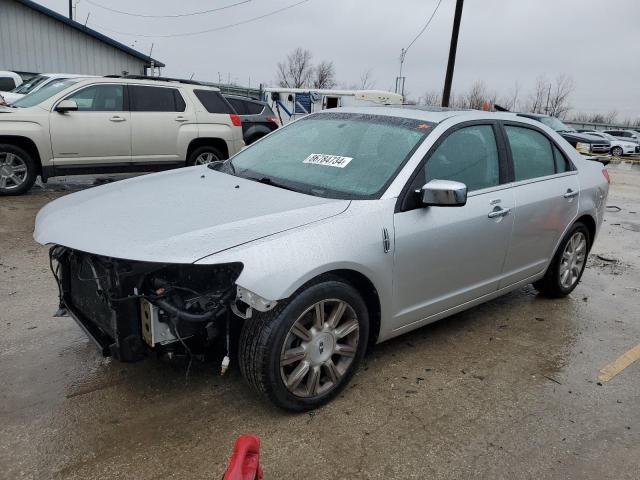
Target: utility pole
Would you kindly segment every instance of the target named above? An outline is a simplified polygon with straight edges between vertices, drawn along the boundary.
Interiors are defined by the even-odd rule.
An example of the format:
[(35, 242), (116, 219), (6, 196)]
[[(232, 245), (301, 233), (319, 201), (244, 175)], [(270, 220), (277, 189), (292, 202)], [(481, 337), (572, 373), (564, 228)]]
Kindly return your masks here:
[(449, 105), (451, 90), (451, 86), (453, 77), (459, 32), (464, 0), (456, 0), (456, 4), (453, 25), (448, 62), (442, 98), (442, 107), (448, 107)]
[(68, 3), (68, 11), (69, 19), (72, 20), (73, 20), (73, 0), (69, 0)]

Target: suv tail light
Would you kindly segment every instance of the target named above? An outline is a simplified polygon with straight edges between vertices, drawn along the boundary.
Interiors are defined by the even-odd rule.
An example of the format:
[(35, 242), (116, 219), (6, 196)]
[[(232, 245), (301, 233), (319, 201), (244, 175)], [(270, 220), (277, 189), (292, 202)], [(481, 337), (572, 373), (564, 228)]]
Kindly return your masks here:
[(267, 122), (273, 123), (279, 126), (277, 118), (273, 116), (267, 116), (266, 118)]
[(241, 119), (239, 115), (235, 114), (230, 114), (230, 118), (234, 126), (241, 126)]
[(603, 176), (604, 176), (609, 184), (610, 184), (610, 179), (608, 171), (606, 168), (603, 168), (602, 171)]

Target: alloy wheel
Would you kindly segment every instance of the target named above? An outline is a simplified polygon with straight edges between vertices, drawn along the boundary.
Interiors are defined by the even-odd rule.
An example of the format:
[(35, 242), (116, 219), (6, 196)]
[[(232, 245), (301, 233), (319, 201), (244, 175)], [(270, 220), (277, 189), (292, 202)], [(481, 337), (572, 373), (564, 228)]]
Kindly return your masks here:
[(0, 152), (0, 189), (7, 190), (11, 190), (16, 189), (26, 182), (28, 174), (26, 162), (19, 156), (10, 152)]
[(195, 160), (194, 165), (203, 165), (208, 164), (215, 161), (217, 161), (220, 159), (214, 153), (210, 152), (204, 152), (197, 156)]
[(355, 310), (346, 301), (335, 299), (328, 299), (316, 303), (303, 312), (289, 330), (282, 348), (280, 359), (280, 371), (282, 380), (289, 391), (295, 396), (309, 398), (323, 395), (337, 386), (353, 362), (357, 352), (360, 326)]
[(578, 280), (582, 271), (586, 259), (587, 245), (587, 241), (583, 232), (575, 232), (566, 245), (560, 262), (559, 275), (560, 283), (563, 288), (568, 289), (572, 287)]

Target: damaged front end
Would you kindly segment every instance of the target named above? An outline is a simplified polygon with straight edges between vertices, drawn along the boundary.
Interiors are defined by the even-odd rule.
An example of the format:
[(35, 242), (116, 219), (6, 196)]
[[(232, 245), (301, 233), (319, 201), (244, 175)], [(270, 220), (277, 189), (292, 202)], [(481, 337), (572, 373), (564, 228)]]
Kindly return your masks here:
[(223, 333), (228, 333), (228, 322), (232, 307), (236, 311), (237, 288), (235, 283), (243, 268), (242, 263), (230, 263), (214, 265), (170, 264), (125, 260), (91, 254), (61, 246), (55, 246), (50, 249), (51, 268), (59, 287), (61, 309), (66, 309), (87, 334), (99, 347), (104, 355), (126, 362), (139, 361), (152, 351), (160, 353), (191, 352), (191, 348), (208, 347)]

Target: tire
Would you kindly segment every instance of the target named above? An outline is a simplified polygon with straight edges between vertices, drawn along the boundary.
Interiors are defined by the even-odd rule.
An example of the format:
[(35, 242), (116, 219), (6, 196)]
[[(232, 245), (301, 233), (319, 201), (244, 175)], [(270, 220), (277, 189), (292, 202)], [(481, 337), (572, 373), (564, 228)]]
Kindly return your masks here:
[(247, 140), (246, 143), (247, 146), (253, 143), (259, 139), (265, 136), (265, 134), (257, 134), (255, 135), (254, 135)]
[[(327, 403), (342, 391), (354, 374), (366, 350), (369, 331), (369, 318), (366, 306), (356, 289), (341, 280), (331, 278), (308, 286), (288, 300), (279, 304), (271, 311), (263, 313), (255, 312), (253, 317), (246, 320), (241, 333), (239, 345), (239, 363), (242, 374), (252, 388), (282, 409), (299, 412), (313, 409)], [(344, 305), (343, 312), (334, 326), (330, 325), (335, 313), (341, 312), (336, 307)], [(324, 322), (319, 321), (318, 310), (323, 312)], [(306, 336), (308, 341), (302, 339)]]
[(624, 154), (622, 147), (618, 146), (614, 147), (613, 147), (610, 152), (613, 156), (619, 157), (623, 156), (623, 152)]
[[(225, 159), (224, 155), (216, 148), (212, 146), (203, 146), (195, 149), (189, 156), (185, 165), (189, 166), (200, 165), (216, 161), (220, 161)], [(205, 158), (209, 158), (210, 159), (204, 162)]]
[(37, 162), (24, 150), (16, 146), (8, 144), (0, 144), (0, 195), (19, 195), (24, 193), (32, 187), (38, 174)]
[[(558, 298), (566, 296), (572, 292), (578, 284), (584, 271), (591, 242), (589, 231), (584, 224), (580, 222), (576, 222), (563, 239), (558, 249), (543, 278), (533, 284), (540, 294), (552, 298)], [(569, 250), (577, 252), (574, 258)], [(569, 269), (569, 273), (564, 273)]]

